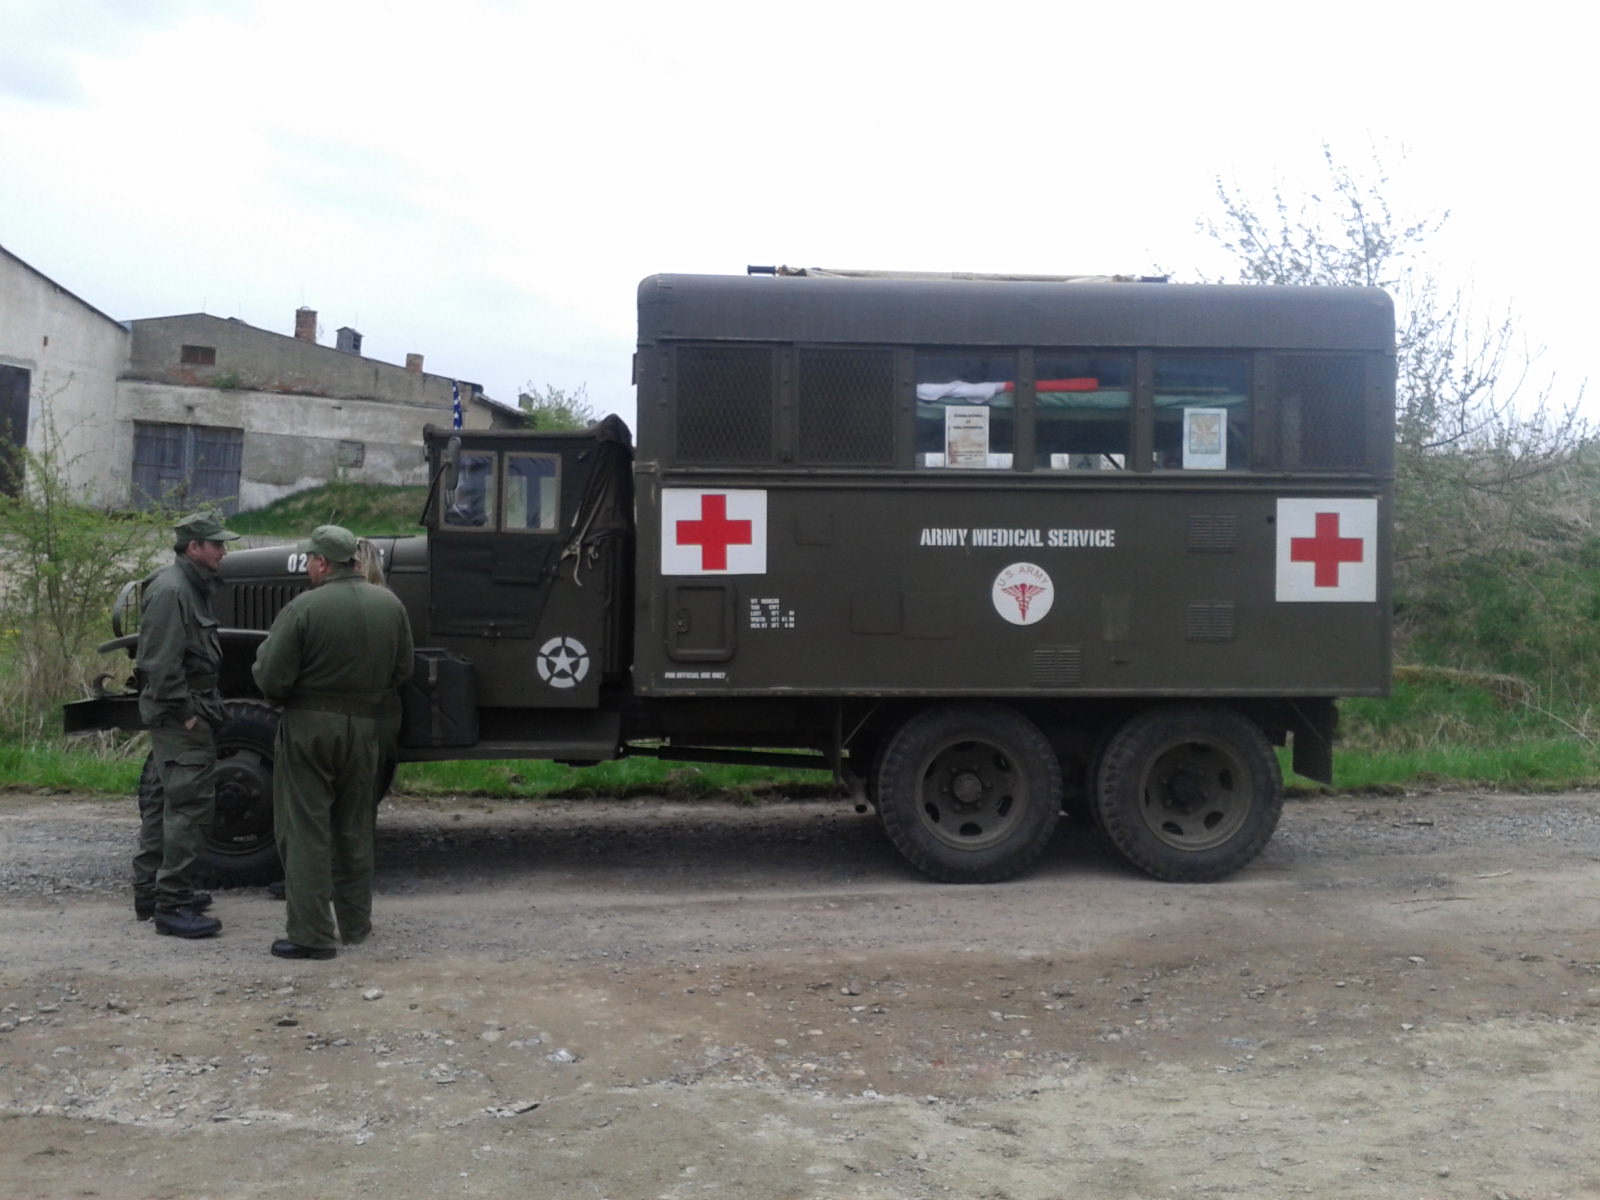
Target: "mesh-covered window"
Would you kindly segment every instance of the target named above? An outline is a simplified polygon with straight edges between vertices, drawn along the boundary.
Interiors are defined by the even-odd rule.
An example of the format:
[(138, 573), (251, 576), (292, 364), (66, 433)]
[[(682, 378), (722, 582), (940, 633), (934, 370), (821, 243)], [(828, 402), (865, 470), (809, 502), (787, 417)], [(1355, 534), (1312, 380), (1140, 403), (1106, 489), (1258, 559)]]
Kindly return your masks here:
[(798, 456), (801, 463), (892, 465), (894, 453), (893, 353), (889, 350), (865, 349), (800, 349), (798, 357)]
[(1366, 456), (1366, 441), (1363, 361), (1354, 355), (1284, 356), (1277, 358), (1274, 370), (1281, 464), (1286, 468), (1334, 468), (1362, 466)]
[(676, 461), (680, 463), (746, 463), (770, 461), (773, 457), (774, 353), (771, 347), (679, 346), (676, 358)]

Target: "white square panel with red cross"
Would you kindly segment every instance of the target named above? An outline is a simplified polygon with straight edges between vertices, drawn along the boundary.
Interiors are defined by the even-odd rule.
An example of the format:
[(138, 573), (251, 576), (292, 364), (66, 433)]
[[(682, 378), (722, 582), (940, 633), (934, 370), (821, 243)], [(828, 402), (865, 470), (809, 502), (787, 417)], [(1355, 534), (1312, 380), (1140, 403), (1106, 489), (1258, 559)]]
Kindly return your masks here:
[(1377, 594), (1377, 553), (1378, 501), (1374, 499), (1278, 499), (1277, 506), (1276, 599), (1281, 602), (1374, 602)]
[(672, 488), (661, 492), (662, 532), (661, 565), (662, 575), (731, 575), (766, 574), (767, 496), (765, 489), (700, 489)]

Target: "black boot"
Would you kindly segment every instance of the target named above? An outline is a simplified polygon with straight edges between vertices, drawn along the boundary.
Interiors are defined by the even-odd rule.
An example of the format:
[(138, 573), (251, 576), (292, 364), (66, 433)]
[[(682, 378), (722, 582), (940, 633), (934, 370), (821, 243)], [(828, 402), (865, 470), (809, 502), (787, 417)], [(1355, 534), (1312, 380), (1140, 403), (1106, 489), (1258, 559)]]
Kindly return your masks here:
[(278, 879), (270, 882), (266, 885), (271, 898), (277, 900), (285, 900), (286, 896), (286, 881), (282, 879)]
[(154, 914), (154, 925), (159, 934), (192, 939), (213, 936), (221, 929), (221, 922), (213, 917), (206, 916), (196, 911), (191, 906), (185, 905), (174, 908), (157, 908)]
[(283, 958), (327, 960), (336, 957), (336, 949), (331, 947), (314, 947), (304, 946), (286, 939), (275, 940), (271, 947), (271, 953), (275, 956)]
[[(213, 898), (210, 894), (202, 892), (193, 892), (188, 899), (180, 902), (182, 906), (187, 907), (199, 914), (212, 906)], [(135, 897), (135, 914), (138, 921), (150, 920), (157, 910), (157, 903), (153, 898), (147, 899)]]

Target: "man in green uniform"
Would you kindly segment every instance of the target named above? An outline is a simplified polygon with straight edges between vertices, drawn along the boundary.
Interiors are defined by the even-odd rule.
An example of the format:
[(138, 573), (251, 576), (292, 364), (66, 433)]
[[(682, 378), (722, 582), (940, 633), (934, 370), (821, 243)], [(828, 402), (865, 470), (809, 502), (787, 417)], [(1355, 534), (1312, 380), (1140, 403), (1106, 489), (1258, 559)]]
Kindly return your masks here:
[(252, 673), (263, 695), (284, 707), (275, 742), (274, 805), (276, 839), (286, 878), (286, 937), (273, 943), (270, 951), (281, 958), (334, 958), (336, 939), (353, 945), (370, 933), (373, 865), (373, 812), (383, 733), (381, 722), (395, 691), (411, 676), (413, 639), (403, 605), (388, 589), (365, 582), (355, 564), (357, 540), (347, 529), (325, 524), (298, 548), (307, 554), (307, 571), (313, 586), (282, 609), (258, 653)]
[(137, 669), (142, 682), (139, 703), (141, 721), (150, 731), (156, 783), (153, 792), (142, 800), (140, 841), (133, 862), (135, 913), (140, 920), (153, 918), (158, 933), (189, 938), (209, 937), (220, 931), (220, 921), (205, 914), (212, 897), (192, 890), (192, 868), (211, 822), (215, 799), (216, 732), (226, 720), (217, 681), (222, 652), (211, 601), (219, 565), (236, 533), (224, 529), (219, 514), (204, 511), (184, 518), (174, 527), (176, 561), (145, 580), (142, 589)]

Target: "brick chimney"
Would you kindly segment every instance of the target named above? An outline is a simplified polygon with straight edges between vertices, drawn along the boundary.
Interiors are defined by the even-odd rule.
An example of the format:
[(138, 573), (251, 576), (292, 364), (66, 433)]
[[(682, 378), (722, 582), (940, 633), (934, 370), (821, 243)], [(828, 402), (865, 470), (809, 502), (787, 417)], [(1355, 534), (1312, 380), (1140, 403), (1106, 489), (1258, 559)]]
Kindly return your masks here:
[(407, 353), (405, 365), (407, 371), (415, 373), (421, 373), (423, 369), (423, 355), (419, 353)]
[(317, 310), (302, 306), (295, 311), (295, 331), (294, 335), (296, 339), (316, 344), (317, 338)]

